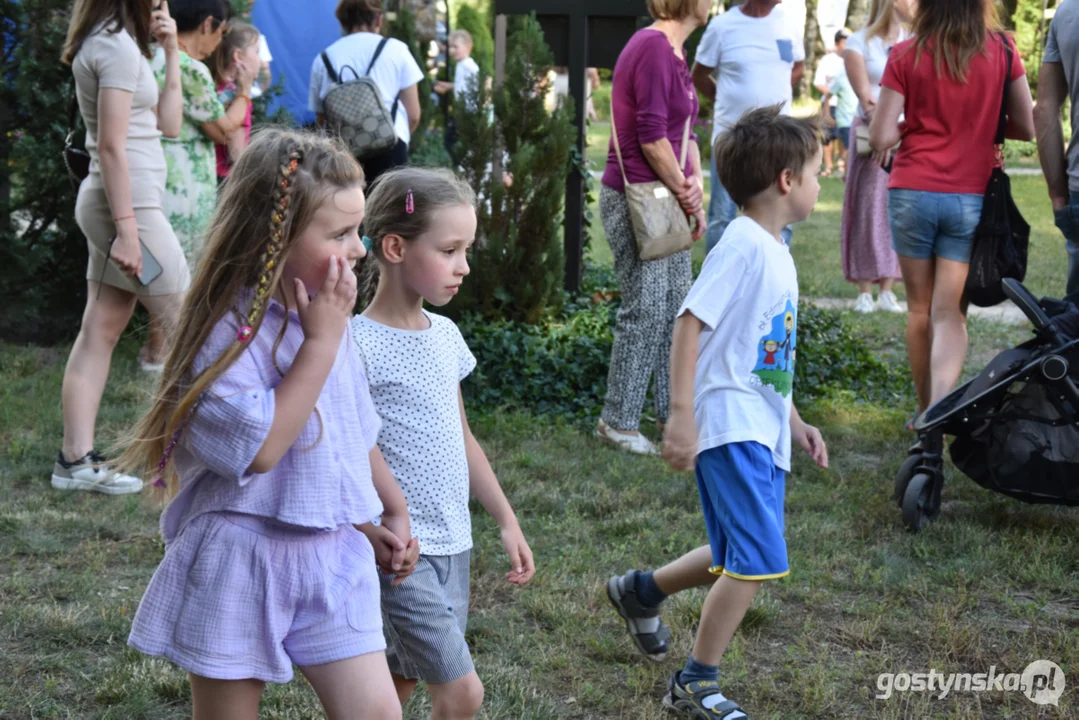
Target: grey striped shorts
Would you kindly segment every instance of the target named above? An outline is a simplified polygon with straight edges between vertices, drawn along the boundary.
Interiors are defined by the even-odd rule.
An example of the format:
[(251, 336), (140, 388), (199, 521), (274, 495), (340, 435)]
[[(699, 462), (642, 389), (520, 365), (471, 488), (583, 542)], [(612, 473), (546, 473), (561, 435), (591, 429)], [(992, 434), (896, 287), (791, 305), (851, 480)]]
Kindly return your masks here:
[(396, 587), (391, 587), (389, 577), (381, 575), (383, 628), (387, 645), (386, 655), (391, 673), (410, 679), (419, 679), (429, 684), (447, 683), (469, 674), (474, 666), (465, 638), (469, 597), (470, 549), (457, 554), (446, 556), (422, 555), (413, 574)]

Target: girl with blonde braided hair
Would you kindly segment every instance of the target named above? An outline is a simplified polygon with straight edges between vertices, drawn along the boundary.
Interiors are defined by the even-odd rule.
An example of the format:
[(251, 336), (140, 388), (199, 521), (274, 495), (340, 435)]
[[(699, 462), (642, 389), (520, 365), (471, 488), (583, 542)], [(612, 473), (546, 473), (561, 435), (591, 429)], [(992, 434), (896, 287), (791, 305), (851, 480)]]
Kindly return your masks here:
[(205, 253), (186, 303), (156, 399), (138, 427), (118, 466), (153, 474), (155, 494), (168, 502), (160, 522), (166, 550), (135, 615), (129, 643), (143, 653), (166, 657), (190, 673), (195, 717), (256, 718), (264, 682), (289, 682), (294, 662), (316, 690), (329, 717), (399, 718), (401, 711), (385, 658), (376, 565), (399, 582), (411, 573), (418, 556), (405, 501), (376, 444), (380, 425), (357, 354), (345, 333), (357, 294), (355, 264), (367, 254), (357, 231), (364, 216), (363, 172), (349, 152), (333, 140), (272, 128), (258, 133), (233, 169), (210, 227)]

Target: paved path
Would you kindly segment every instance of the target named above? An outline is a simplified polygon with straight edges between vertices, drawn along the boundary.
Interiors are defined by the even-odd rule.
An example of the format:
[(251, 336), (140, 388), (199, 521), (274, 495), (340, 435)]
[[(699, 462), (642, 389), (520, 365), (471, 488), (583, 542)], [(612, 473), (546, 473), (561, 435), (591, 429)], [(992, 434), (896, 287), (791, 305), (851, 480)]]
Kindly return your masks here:
[[(971, 306), (968, 313), (970, 317), (1011, 325), (1030, 325), (1029, 321), (1019, 308), (1009, 300), (1002, 304), (991, 308), (983, 308)], [(855, 303), (855, 299), (827, 298), (802, 298), (803, 302), (820, 308), (846, 310), (852, 309)], [(906, 302), (899, 302), (900, 306), (906, 310)]]

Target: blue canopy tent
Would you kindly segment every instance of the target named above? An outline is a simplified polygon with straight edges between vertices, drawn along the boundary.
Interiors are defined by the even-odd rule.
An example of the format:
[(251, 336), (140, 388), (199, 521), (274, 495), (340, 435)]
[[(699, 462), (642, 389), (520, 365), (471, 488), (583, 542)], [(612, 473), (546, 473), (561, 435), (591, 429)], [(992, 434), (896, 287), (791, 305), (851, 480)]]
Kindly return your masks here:
[(271, 67), (274, 82), (283, 78), (284, 92), (270, 108), (271, 112), (282, 106), (302, 125), (312, 124), (316, 117), (308, 109), (309, 85), (312, 64), (317, 55), (343, 34), (334, 14), (338, 0), (309, 0), (299, 3), (288, 0), (260, 0), (253, 5), (252, 22), (266, 38), (273, 56)]

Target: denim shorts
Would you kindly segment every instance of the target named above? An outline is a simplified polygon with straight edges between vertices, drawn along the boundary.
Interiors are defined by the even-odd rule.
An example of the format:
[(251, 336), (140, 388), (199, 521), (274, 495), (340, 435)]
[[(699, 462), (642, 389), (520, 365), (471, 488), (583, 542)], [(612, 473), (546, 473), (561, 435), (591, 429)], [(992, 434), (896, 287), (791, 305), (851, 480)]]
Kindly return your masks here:
[(1054, 213), (1056, 227), (1065, 235), (1067, 252), (1070, 259), (1070, 269), (1068, 277), (1066, 293), (1070, 295), (1074, 293), (1079, 293), (1079, 193), (1071, 191), (1069, 204)]
[(916, 259), (930, 259), (934, 256), (958, 262), (970, 263), (973, 235), (979, 222), (983, 203), (983, 195), (930, 192), (906, 189), (890, 189), (889, 193), (888, 212), (893, 248), (899, 256)]
[(834, 128), (834, 137), (842, 143), (844, 150), (849, 150), (850, 131), (851, 129), (849, 125), (845, 127), (840, 127)]

